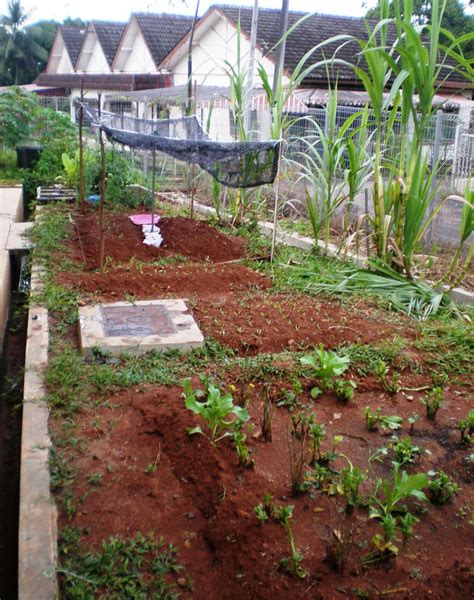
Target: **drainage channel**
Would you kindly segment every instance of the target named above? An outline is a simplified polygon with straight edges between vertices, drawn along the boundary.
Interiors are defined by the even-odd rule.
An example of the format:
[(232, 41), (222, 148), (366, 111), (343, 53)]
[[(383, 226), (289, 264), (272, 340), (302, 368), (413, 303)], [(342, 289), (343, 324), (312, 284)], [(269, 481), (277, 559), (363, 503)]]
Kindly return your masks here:
[(19, 494), (22, 416), (23, 373), (26, 340), (28, 299), (27, 294), (18, 290), (20, 271), (19, 261), (12, 259), (12, 289), (10, 293), (9, 319), (7, 325), (2, 355), (0, 362), (0, 532), (0, 600), (15, 600), (18, 596), (18, 542)]

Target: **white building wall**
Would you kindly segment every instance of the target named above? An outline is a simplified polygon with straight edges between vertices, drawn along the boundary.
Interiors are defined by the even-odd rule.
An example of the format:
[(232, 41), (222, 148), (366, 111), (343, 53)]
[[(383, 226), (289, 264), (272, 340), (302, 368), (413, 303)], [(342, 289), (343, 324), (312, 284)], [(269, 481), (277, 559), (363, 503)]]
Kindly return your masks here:
[[(126, 50), (120, 50), (122, 55), (117, 62), (116, 68), (113, 72), (134, 73), (156, 73), (157, 70), (149, 50), (136, 23), (132, 21), (122, 46)], [(126, 48), (131, 48), (130, 52)]]
[[(230, 84), (225, 60), (235, 67), (237, 63), (238, 49), (236, 28), (224, 18), (220, 16), (200, 37), (198, 29), (192, 54), (193, 68), (193, 81), (196, 80), (199, 85), (212, 85), (226, 87)], [(183, 55), (174, 66), (170, 66), (174, 76), (174, 85), (184, 85), (187, 81), (187, 55)], [(270, 77), (270, 84), (273, 80), (274, 63), (263, 56), (257, 47), (255, 55), (255, 66), (254, 85), (259, 85), (259, 79), (257, 73), (257, 63), (261, 62)], [(241, 33), (240, 53), (241, 57), (241, 67), (245, 69), (248, 63), (250, 48), (249, 40)], [(283, 84), (287, 83), (288, 79), (284, 78)]]
[(87, 73), (110, 73), (111, 71), (99, 41), (95, 33), (91, 35), (91, 41), (83, 46), (87, 53), (80, 56), (78, 61), (77, 68), (78, 72)]
[(51, 52), (51, 57), (49, 61), (46, 73), (50, 74), (65, 73), (73, 73), (74, 69), (63, 41), (61, 34), (58, 34), (55, 39)]

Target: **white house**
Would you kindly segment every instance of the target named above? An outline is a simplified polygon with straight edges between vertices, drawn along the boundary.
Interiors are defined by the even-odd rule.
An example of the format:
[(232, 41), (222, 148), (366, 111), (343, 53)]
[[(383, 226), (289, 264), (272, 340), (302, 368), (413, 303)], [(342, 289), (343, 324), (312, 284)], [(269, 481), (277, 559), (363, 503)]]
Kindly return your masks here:
[(79, 54), (76, 61), (75, 69), (77, 73), (89, 73), (104, 74), (112, 72), (111, 66), (116, 54), (116, 52), (127, 24), (126, 23), (99, 21), (94, 21), (89, 23), (84, 33), (82, 44)]

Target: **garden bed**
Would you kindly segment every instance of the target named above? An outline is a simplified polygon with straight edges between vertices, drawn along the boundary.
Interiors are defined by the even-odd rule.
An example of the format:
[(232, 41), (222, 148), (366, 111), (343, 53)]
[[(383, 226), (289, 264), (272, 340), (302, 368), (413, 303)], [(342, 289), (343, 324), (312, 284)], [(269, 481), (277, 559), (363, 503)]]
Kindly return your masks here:
[[(183, 296), (206, 338), (206, 348), (184, 356), (176, 354), (112, 359), (97, 352), (95, 359), (84, 362), (78, 354), (74, 319), (65, 320), (61, 342), (56, 337), (47, 378), (53, 415), (49, 423), (57, 445), (51, 466), (62, 534), (60, 570), (64, 597), (81, 597), (85, 590), (101, 591), (97, 571), (87, 571), (88, 560), (79, 561), (79, 547), (96, 553), (111, 535), (127, 539), (150, 532), (177, 548), (181, 572), (169, 566), (165, 579), (184, 598), (228, 599), (376, 597), (425, 598), (464, 598), (473, 593), (469, 540), (472, 528), (472, 465), (467, 448), (460, 445), (456, 424), (472, 405), (470, 355), (462, 356), (467, 331), (441, 323), (439, 331), (386, 311), (362, 299), (347, 304), (291, 292), (279, 284), (278, 270), (254, 259), (265, 252), (241, 238), (227, 235), (204, 222), (178, 217), (161, 218), (165, 243), (159, 250), (142, 245), (139, 231), (123, 215), (115, 214), (107, 219), (106, 255), (110, 256), (103, 271), (97, 270), (98, 242), (96, 214), (75, 218), (76, 227), (64, 243), (69, 263), (56, 268), (55, 285), (77, 295), (79, 303)], [(419, 520), (400, 555), (365, 566), (362, 561), (373, 550), (372, 539), (382, 528), (363, 505), (346, 512), (346, 497), (337, 492), (338, 474), (350, 461), (368, 474), (360, 493), (366, 498), (373, 494), (376, 477), (390, 478), (394, 448), (383, 461), (369, 460), (395, 433), (402, 439), (410, 433), (408, 418), (416, 412), (420, 415), (411, 432), (412, 443), (424, 449), (416, 464), (401, 467), (409, 473), (444, 470), (461, 488), (445, 506), (435, 506), (411, 497), (403, 502)], [(241, 467), (232, 441), (226, 437), (213, 446), (204, 436), (188, 434), (186, 430), (204, 422), (184, 406), (180, 381), (190, 376), (194, 387), (200, 386), (198, 375), (204, 375), (233, 395), (234, 404), (247, 407), (251, 417), (245, 433), (253, 467)], [(311, 414), (327, 428), (323, 448), (331, 452), (333, 436), (342, 436), (331, 464), (334, 473), (323, 486), (312, 485), (307, 492), (292, 496), (287, 436), (293, 414)], [(314, 400), (310, 390), (320, 382), (299, 359), (320, 344), (352, 359), (344, 378), (358, 385), (349, 403), (341, 403), (329, 389)], [(260, 525), (253, 508), (264, 502), (264, 495), (271, 495), (276, 506), (293, 505), (292, 529), (306, 575), (305, 579), (283, 572), (279, 562), (290, 554), (285, 528), (273, 518)], [(432, 385), (432, 369), (449, 375), (443, 389), (444, 400), (434, 422), (427, 419), (420, 401)], [(367, 431), (364, 407), (404, 418), (398, 431)], [(342, 574), (336, 573), (327, 560), (329, 539), (347, 537), (348, 559)], [(402, 390), (388, 392), (374, 373), (374, 364), (382, 359), (393, 379), (398, 372)], [(268, 397), (273, 405), (272, 442), (262, 440), (263, 401)], [(62, 317), (52, 311), (53, 324), (58, 328)]]

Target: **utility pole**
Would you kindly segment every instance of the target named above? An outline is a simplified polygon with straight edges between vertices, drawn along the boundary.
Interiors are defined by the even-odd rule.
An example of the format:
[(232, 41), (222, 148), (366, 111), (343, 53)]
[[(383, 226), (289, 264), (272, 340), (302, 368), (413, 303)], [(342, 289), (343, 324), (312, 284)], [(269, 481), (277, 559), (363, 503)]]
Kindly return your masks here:
[(245, 96), (244, 123), (244, 129), (247, 134), (249, 132), (251, 125), (251, 115), (253, 91), (254, 71), (255, 55), (258, 21), (258, 0), (254, 0), (254, 3), (252, 15), (252, 22), (250, 44), (250, 51), (246, 85)]
[(188, 69), (187, 92), (187, 115), (191, 115), (192, 103), (193, 82), (192, 77), (193, 74), (192, 69), (192, 48), (195, 30), (196, 25), (198, 18), (198, 14), (199, 10), (200, 0), (197, 0), (195, 13), (191, 30), (190, 35), (188, 53), (188, 61), (187, 65)]
[[(279, 82), (281, 78), (284, 64), (285, 51), (286, 45), (286, 34), (288, 26), (288, 22), (289, 0), (282, 0), (282, 6), (280, 18), (279, 37), (279, 43), (275, 65), (273, 84), (273, 95), (276, 97)], [(280, 154), (278, 160), (278, 167), (276, 176), (275, 195), (273, 217), (273, 225), (271, 251), (271, 262), (273, 262), (275, 252), (275, 248), (277, 236), (279, 199), (280, 187), (280, 179), (281, 157), (282, 148), (280, 148)], [(280, 136), (283, 134), (280, 131)]]
[(282, 7), (280, 16), (279, 37), (280, 42), (277, 51), (274, 73), (273, 86), (273, 91), (275, 96), (278, 85), (278, 82), (284, 67), (285, 50), (286, 46), (286, 34), (288, 27), (289, 0), (282, 0)]

